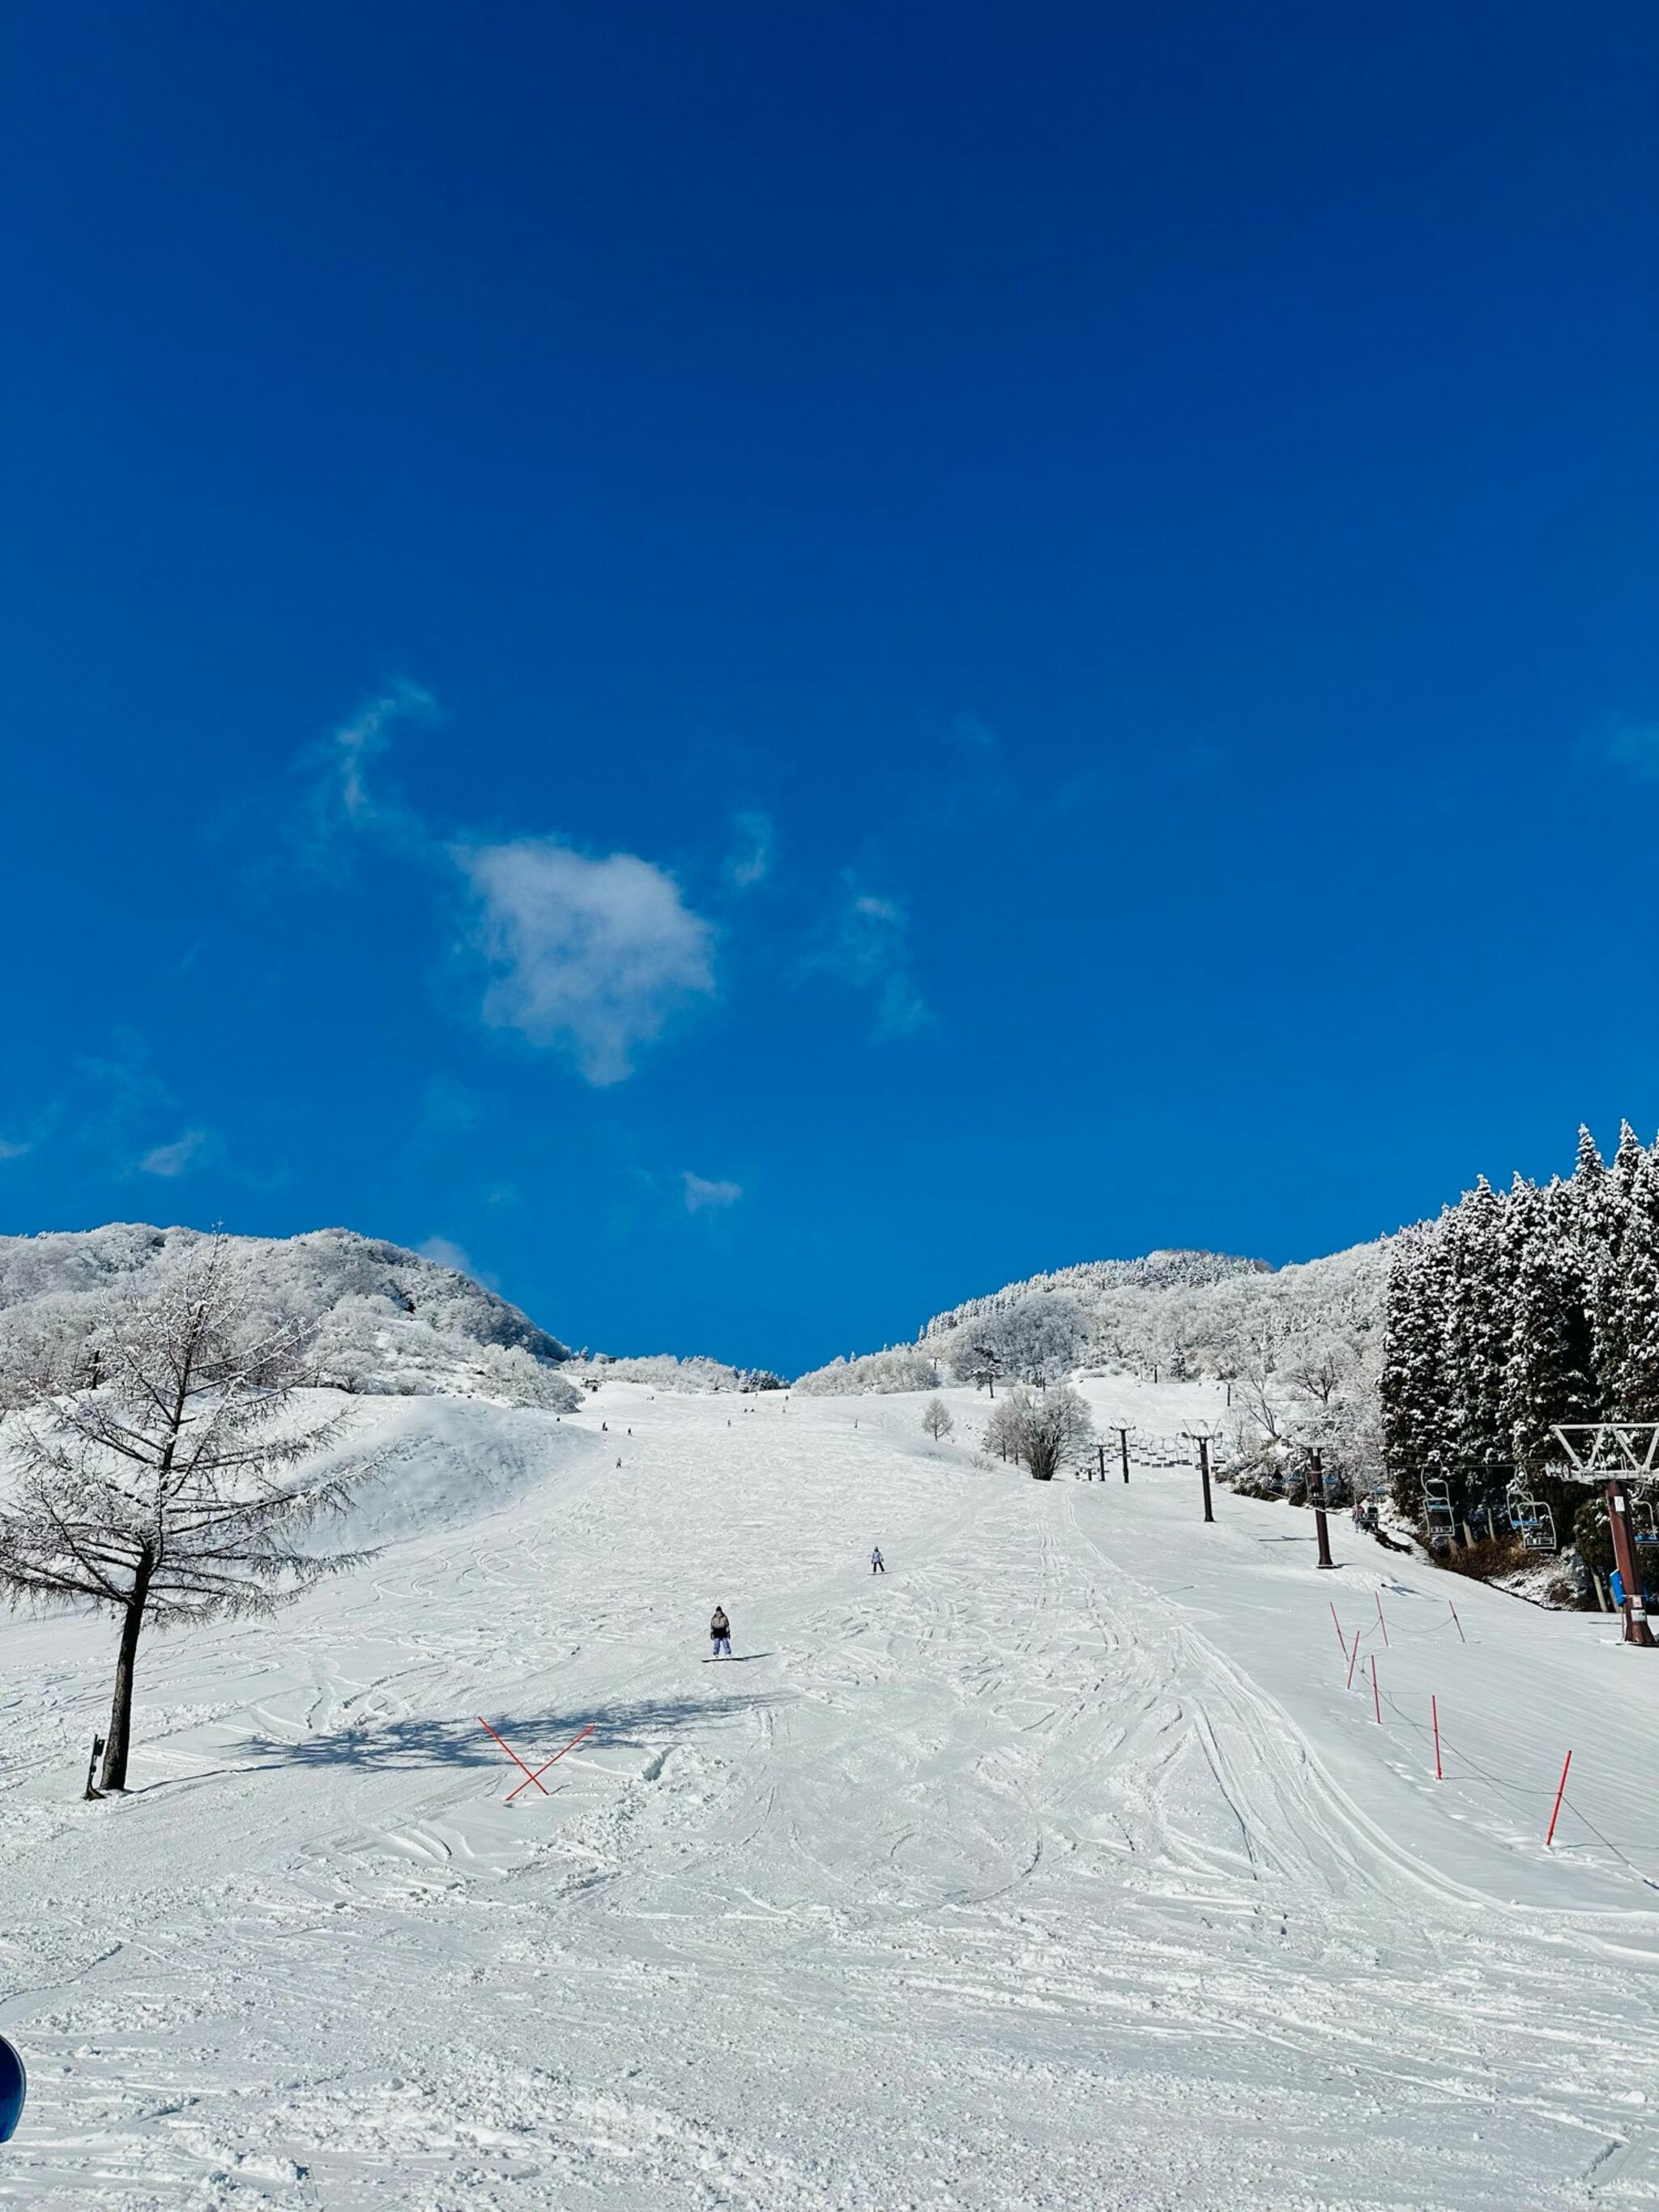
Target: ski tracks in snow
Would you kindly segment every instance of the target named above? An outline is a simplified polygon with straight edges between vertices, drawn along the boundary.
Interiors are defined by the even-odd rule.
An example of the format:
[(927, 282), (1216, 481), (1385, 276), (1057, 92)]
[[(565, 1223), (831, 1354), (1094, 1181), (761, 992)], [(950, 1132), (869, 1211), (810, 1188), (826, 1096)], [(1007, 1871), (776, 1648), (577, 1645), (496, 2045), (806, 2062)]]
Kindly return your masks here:
[[(731, 1404), (611, 1386), (535, 1475), (534, 1427), (518, 1416), (482, 1491), (494, 1509), (395, 1542), (356, 1580), (326, 1586), (270, 1630), (215, 1630), (146, 1653), (137, 1793), (118, 1807), (66, 1801), (64, 1758), (103, 1693), (103, 1640), (76, 1627), (11, 1632), (31, 1689), (21, 1729), (7, 1706), (0, 1869), (28, 1905), (0, 1944), (0, 2017), (31, 2049), (32, 2127), (0, 2166), (0, 2200), (77, 2207), (757, 2207), (768, 2212), (1003, 2212), (1003, 2208), (1552, 2206), (1653, 2202), (1632, 2084), (1654, 2081), (1659, 2046), (1547, 1917), (1496, 1909), (1422, 1841), (1399, 1841), (1334, 1776), (1329, 1753), (1216, 1632), (1214, 1590), (1171, 1600), (1114, 1545), (1156, 1524), (1170, 1493), (1035, 1484), (922, 1447), (919, 1401)], [(592, 1719), (596, 1735), (509, 1805), (519, 1774), (477, 1724), (481, 1711), (534, 1766)], [(732, 1612), (743, 1667), (701, 1665), (714, 1600)], [(463, 1460), (468, 1425), (447, 1410), (442, 1449)], [(1602, 1914), (1592, 1940), (1612, 1945), (1626, 1923)], [(1650, 1917), (1627, 1923), (1639, 1957)]]

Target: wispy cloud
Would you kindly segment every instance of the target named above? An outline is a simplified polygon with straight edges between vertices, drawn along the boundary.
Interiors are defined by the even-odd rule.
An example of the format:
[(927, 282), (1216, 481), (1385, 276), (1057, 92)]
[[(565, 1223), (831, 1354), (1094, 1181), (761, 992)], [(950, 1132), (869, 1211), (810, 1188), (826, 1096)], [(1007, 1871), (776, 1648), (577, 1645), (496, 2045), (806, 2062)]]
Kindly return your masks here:
[(416, 1248), (419, 1256), (442, 1267), (452, 1269), (490, 1289), (497, 1288), (497, 1279), (477, 1267), (463, 1247), (453, 1240), (441, 1235), (430, 1236)]
[[(514, 1030), (538, 1047), (566, 1049), (588, 1082), (608, 1086), (630, 1075), (638, 1049), (658, 1036), (678, 1006), (714, 992), (712, 927), (687, 905), (675, 880), (664, 870), (627, 851), (588, 856), (555, 836), (520, 836), (491, 842), (440, 834), (416, 811), (385, 793), (373, 771), (401, 720), (438, 715), (438, 702), (418, 684), (392, 684), (301, 760), (309, 784), (301, 848), (315, 869), (337, 868), (359, 840), (428, 871), (435, 888), (459, 878), (472, 896), (467, 941), (495, 971), (479, 1006), (487, 1024)], [(741, 842), (731, 879), (744, 887), (760, 880), (769, 864), (770, 826), (763, 815), (736, 817)], [(425, 1120), (428, 1131), (462, 1129), (477, 1112), (459, 1088), (438, 1081), (429, 1088)]]
[(209, 1133), (202, 1128), (189, 1129), (173, 1141), (155, 1146), (138, 1160), (138, 1172), (165, 1179), (174, 1179), (185, 1174), (198, 1162), (209, 1141)]
[(612, 1085), (631, 1074), (637, 1048), (658, 1036), (672, 1013), (714, 990), (711, 928), (687, 906), (672, 876), (626, 852), (592, 859), (552, 839), (528, 838), (499, 844), (456, 846), (452, 854), (477, 900), (474, 943), (496, 971), (482, 1003), (485, 1021), (515, 1030), (535, 1045), (568, 1049), (585, 1079), (597, 1086)]
[(33, 1150), (33, 1143), (27, 1141), (14, 1141), (0, 1138), (0, 1161), (9, 1161), (24, 1157)]
[(828, 975), (851, 988), (871, 994), (875, 1006), (874, 1036), (886, 1040), (913, 1035), (932, 1018), (915, 979), (911, 961), (908, 912), (900, 901), (865, 890), (850, 872), (843, 878), (846, 895), (806, 963), (808, 970)]
[(725, 868), (727, 879), (737, 890), (750, 890), (763, 882), (771, 872), (774, 836), (771, 817), (761, 811), (742, 811), (733, 817), (734, 847)]
[(953, 717), (949, 728), (949, 735), (955, 744), (968, 753), (981, 755), (993, 751), (997, 748), (999, 741), (995, 732), (975, 713), (965, 710)]
[(436, 718), (437, 701), (420, 685), (401, 678), (364, 703), (352, 717), (301, 757), (308, 787), (299, 842), (302, 859), (316, 871), (344, 867), (353, 836), (372, 836), (381, 843), (419, 855), (432, 842), (418, 815), (372, 785), (369, 769), (388, 749), (393, 727), (402, 720)]
[(689, 1170), (683, 1172), (682, 1180), (685, 1208), (691, 1214), (728, 1208), (738, 1202), (744, 1195), (742, 1186), (732, 1181), (708, 1179)]
[(1659, 720), (1642, 720), (1616, 715), (1607, 718), (1599, 726), (1597, 748), (1608, 762), (1643, 781), (1659, 780)]

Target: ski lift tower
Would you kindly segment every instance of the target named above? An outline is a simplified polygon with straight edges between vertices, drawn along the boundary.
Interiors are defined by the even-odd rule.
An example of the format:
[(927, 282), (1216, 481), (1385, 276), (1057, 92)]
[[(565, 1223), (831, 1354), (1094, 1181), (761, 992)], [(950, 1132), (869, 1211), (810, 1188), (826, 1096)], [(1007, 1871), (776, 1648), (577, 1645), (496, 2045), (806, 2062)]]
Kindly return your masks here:
[(1218, 1429), (1183, 1432), (1184, 1438), (1196, 1446), (1200, 1474), (1203, 1504), (1203, 1519), (1207, 1524), (1214, 1522), (1212, 1499), (1210, 1449), (1212, 1445), (1221, 1441), (1223, 1432)]
[(1630, 1478), (1659, 1480), (1659, 1423), (1600, 1422), (1553, 1425), (1551, 1431), (1566, 1455), (1565, 1476), (1585, 1484), (1605, 1483), (1613, 1547), (1623, 1587), (1624, 1641), (1652, 1649), (1656, 1642), (1649, 1621), (1638, 1561)]

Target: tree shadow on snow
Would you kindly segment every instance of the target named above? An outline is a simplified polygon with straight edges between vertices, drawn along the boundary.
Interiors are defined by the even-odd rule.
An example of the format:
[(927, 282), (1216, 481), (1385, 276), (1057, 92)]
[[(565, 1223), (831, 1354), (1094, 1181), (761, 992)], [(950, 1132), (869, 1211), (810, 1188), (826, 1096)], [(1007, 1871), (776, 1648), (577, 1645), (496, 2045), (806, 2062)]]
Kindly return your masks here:
[[(246, 1738), (251, 1765), (264, 1768), (356, 1766), (379, 1770), (507, 1765), (507, 1754), (471, 1715), (444, 1718), (414, 1717), (393, 1720), (372, 1720), (289, 1741), (264, 1735)], [(665, 1748), (662, 1739), (704, 1723), (716, 1723), (782, 1702), (775, 1692), (738, 1692), (711, 1701), (682, 1697), (644, 1699), (612, 1705), (576, 1706), (559, 1713), (485, 1711), (484, 1719), (532, 1767), (538, 1766), (591, 1723), (595, 1730), (579, 1750), (631, 1749), (652, 1753)]]

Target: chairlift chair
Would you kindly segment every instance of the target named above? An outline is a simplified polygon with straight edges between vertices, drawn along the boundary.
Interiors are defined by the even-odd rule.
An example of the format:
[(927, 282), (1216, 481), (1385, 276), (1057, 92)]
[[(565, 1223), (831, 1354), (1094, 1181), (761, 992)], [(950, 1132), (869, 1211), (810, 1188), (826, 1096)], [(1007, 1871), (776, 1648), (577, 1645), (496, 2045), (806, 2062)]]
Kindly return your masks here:
[(1430, 1534), (1454, 1534), (1456, 1524), (1455, 1512), (1450, 1496), (1449, 1478), (1431, 1476), (1425, 1479), (1423, 1485), (1424, 1517), (1425, 1526)]
[(1528, 1551), (1554, 1553), (1559, 1547), (1553, 1509), (1542, 1500), (1527, 1494), (1523, 1478), (1517, 1478), (1508, 1492), (1510, 1523)]
[(1656, 1522), (1655, 1503), (1650, 1498), (1640, 1498), (1632, 1495), (1629, 1502), (1631, 1532), (1634, 1542), (1638, 1545), (1659, 1545), (1659, 1523)]

